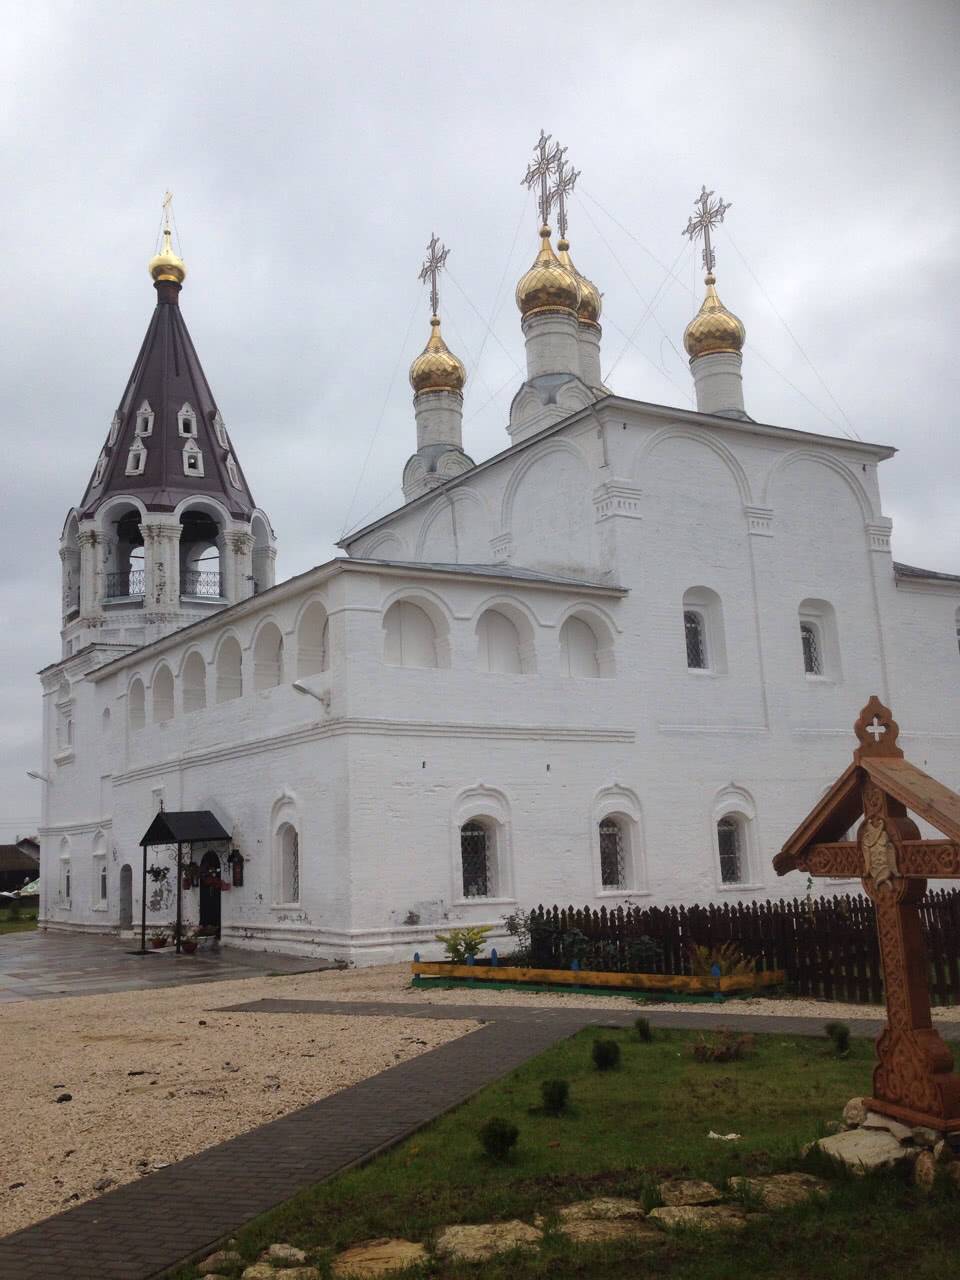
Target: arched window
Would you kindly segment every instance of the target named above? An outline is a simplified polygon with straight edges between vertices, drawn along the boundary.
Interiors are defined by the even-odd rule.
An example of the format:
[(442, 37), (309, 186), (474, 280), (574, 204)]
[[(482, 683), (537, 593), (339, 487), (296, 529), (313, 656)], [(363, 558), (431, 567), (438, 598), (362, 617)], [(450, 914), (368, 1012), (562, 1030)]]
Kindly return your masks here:
[(218, 704), (240, 697), (242, 693), (242, 655), (239, 643), (235, 637), (229, 635), (219, 647), (216, 662), (216, 700)]
[(276, 831), (277, 881), (277, 896), (278, 906), (298, 903), (300, 899), (300, 863), (299, 836), (296, 828), (290, 823), (284, 821)]
[(581, 618), (574, 616), (565, 621), (560, 632), (561, 662), (561, 671), (565, 676), (594, 678), (600, 675), (598, 659), (598, 646), (596, 634), (587, 622)]
[(803, 668), (806, 677), (812, 679), (823, 678), (834, 681), (840, 679), (840, 660), (835, 611), (827, 601), (808, 599), (802, 602), (799, 608), (799, 627)]
[(194, 650), (188, 656), (184, 664), (181, 678), (183, 690), (183, 699), (184, 711), (189, 712), (205, 709), (206, 705), (206, 664), (202, 656), (198, 651)]
[(427, 613), (417, 605), (407, 601), (398, 601), (389, 608), (384, 618), (384, 661), (389, 665), (419, 668), (434, 668), (438, 667), (436, 636), (434, 625)]
[(278, 627), (273, 622), (266, 622), (259, 631), (254, 648), (254, 688), (261, 691), (279, 686), (282, 679), (283, 649), (283, 637)]
[(599, 823), (601, 884), (604, 889), (623, 889), (627, 887), (627, 872), (628, 844), (622, 820), (613, 815), (608, 815)]
[(519, 634), (516, 625), (503, 613), (495, 609), (488, 609), (481, 616), (477, 625), (479, 665), (482, 671), (499, 673), (518, 674), (522, 671)]
[(144, 545), (139, 509), (132, 507), (114, 508), (111, 513), (114, 532), (108, 535), (105, 562), (104, 599), (142, 598), (145, 594)]
[(720, 597), (710, 588), (699, 586), (688, 589), (684, 594), (682, 603), (686, 662), (688, 670), (717, 673), (726, 670), (724, 630)]
[(156, 723), (163, 723), (172, 720), (174, 716), (174, 683), (172, 673), (166, 665), (161, 665), (155, 673), (152, 684), (153, 712), (153, 718)]
[(460, 844), (463, 898), (484, 898), (496, 896), (495, 829), (491, 824), (479, 819), (471, 819), (460, 827)]
[(723, 884), (742, 884), (745, 879), (743, 820), (737, 815), (727, 814), (717, 822), (717, 832), (721, 880)]
[(323, 605), (318, 600), (307, 607), (301, 617), (297, 630), (297, 677), (304, 677), (327, 670), (329, 666), (329, 634), (327, 613)]
[(145, 727), (145, 689), (142, 681), (138, 676), (132, 682), (129, 688), (127, 697), (128, 705), (128, 717), (129, 725), (132, 730), (139, 730)]
[(220, 599), (225, 597), (221, 558), (222, 529), (216, 518), (204, 509), (190, 509), (181, 514), (180, 553), (180, 588), (181, 596), (193, 599)]
[(72, 513), (66, 525), (62, 542), (61, 558), (62, 562), (62, 611), (65, 620), (79, 609), (80, 599), (81, 557), (79, 539), (79, 528), (76, 515)]

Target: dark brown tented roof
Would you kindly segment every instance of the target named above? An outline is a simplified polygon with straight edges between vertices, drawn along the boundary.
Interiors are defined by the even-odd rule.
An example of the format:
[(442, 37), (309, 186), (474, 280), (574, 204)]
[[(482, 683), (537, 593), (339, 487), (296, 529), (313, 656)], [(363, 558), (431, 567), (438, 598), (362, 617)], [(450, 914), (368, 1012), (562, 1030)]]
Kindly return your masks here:
[(38, 870), (39, 862), (38, 856), (34, 856), (15, 844), (0, 845), (0, 871), (22, 872), (30, 872), (34, 873)]
[[(218, 498), (236, 519), (249, 518), (256, 505), (234, 452), (240, 487), (232, 485), (226, 463), (232, 449), (222, 447), (212, 426), (218, 410), (178, 304), (179, 286), (159, 283), (157, 304), (117, 412), (119, 423), (115, 443), (105, 442), (106, 465), (98, 485), (92, 476), (80, 506), (81, 515), (91, 515), (110, 495), (129, 494), (138, 497), (149, 510), (171, 511), (185, 498), (207, 495)], [(178, 413), (186, 402), (195, 410), (197, 422), (196, 442), (202, 453), (204, 476), (184, 475), (183, 460), (184, 437), (179, 434)], [(126, 475), (128, 454), (136, 439), (137, 413), (146, 400), (154, 414), (152, 433), (142, 439), (148, 453), (143, 475)]]
[(211, 811), (161, 811), (155, 817), (140, 843), (144, 847), (167, 844), (176, 844), (220, 840), (229, 841), (231, 837)]

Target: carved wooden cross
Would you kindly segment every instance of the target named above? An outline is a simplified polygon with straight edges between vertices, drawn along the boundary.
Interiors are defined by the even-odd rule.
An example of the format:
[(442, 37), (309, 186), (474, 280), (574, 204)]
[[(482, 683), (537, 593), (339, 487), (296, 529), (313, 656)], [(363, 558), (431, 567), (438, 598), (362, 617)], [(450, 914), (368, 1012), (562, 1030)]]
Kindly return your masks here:
[[(960, 796), (909, 763), (897, 745), (898, 727), (889, 710), (873, 695), (853, 727), (860, 744), (849, 767), (773, 859), (778, 875), (797, 869), (819, 876), (861, 877), (864, 889), (875, 905), (887, 1005), (887, 1024), (878, 1038), (870, 1108), (912, 1125), (925, 1125), (945, 1132), (960, 1132), (960, 1075), (953, 1073), (953, 1056), (931, 1022), (928, 980), (929, 969), (918, 907), (929, 878), (960, 878)], [(923, 840), (907, 809), (920, 816), (948, 838), (941, 840)], [(841, 838), (862, 815), (855, 843)]]

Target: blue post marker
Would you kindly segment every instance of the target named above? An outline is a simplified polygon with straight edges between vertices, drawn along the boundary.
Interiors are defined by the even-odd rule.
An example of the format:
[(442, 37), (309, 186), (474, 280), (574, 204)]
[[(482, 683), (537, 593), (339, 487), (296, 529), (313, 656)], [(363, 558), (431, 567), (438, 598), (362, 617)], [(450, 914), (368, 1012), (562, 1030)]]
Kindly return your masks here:
[(491, 967), (496, 967), (498, 964), (498, 955), (497, 951), (494, 947), (491, 951), (490, 959)]
[(724, 998), (719, 989), (721, 974), (721, 967), (718, 962), (714, 962), (711, 967), (711, 975), (716, 981), (718, 990), (713, 993), (713, 1000), (719, 1002), (723, 1002)]
[[(411, 985), (416, 986), (421, 985), (420, 975), (415, 973), (413, 977)], [(415, 964), (420, 964), (420, 953), (415, 951), (413, 959)]]
[[(475, 957), (469, 954), (466, 958), (466, 962), (469, 967), (473, 967), (475, 963)], [(472, 976), (466, 980), (470, 986), (475, 985), (475, 980)]]
[(578, 959), (574, 958), (571, 962), (570, 966), (572, 971), (579, 972), (581, 967)]
[(466, 962), (469, 966), (473, 966), (475, 963), (475, 957), (471, 954), (466, 957)]

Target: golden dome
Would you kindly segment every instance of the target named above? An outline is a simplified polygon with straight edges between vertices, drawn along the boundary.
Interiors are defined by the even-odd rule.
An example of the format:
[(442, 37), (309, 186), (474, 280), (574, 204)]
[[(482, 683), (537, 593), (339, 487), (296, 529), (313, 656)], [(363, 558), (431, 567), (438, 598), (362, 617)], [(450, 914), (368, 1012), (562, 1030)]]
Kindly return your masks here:
[(577, 312), (579, 320), (583, 323), (598, 324), (602, 306), (600, 291), (592, 282), (577, 271), (569, 255), (569, 244), (564, 238), (558, 241), (558, 259), (576, 279), (581, 291), (581, 297)]
[(740, 353), (745, 340), (745, 327), (738, 317), (728, 310), (720, 300), (715, 288), (715, 277), (710, 273), (705, 278), (707, 289), (705, 298), (698, 313), (686, 327), (683, 338), (685, 348), (691, 360), (708, 354), (725, 353)]
[(173, 252), (171, 242), (172, 231), (168, 226), (163, 229), (164, 242), (162, 250), (151, 259), (148, 265), (148, 271), (155, 282), (165, 281), (181, 284), (187, 273), (186, 265), (181, 258)]
[(546, 225), (540, 228), (541, 247), (533, 265), (520, 279), (516, 288), (516, 301), (521, 314), (525, 317), (540, 311), (559, 310), (577, 311), (581, 300), (581, 289), (577, 277), (556, 256), (550, 243), (550, 230)]
[(441, 336), (439, 316), (434, 315), (430, 321), (432, 332), (422, 353), (412, 362), (409, 373), (409, 379), (415, 393), (436, 391), (461, 392), (466, 379), (465, 367), (458, 357), (451, 353)]

